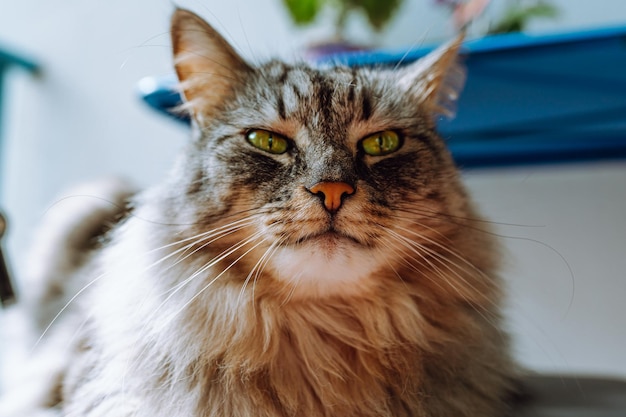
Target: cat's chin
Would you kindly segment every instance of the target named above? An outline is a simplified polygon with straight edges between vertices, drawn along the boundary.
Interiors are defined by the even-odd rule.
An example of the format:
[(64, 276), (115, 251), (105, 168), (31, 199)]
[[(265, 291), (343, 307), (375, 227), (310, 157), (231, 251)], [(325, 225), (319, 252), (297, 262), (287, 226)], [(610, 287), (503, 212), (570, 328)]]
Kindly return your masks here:
[(336, 296), (357, 296), (370, 291), (374, 283), (373, 275), (381, 266), (380, 256), (373, 248), (369, 248), (363, 245), (355, 239), (335, 232), (326, 232), (300, 241), (296, 244), (279, 248), (270, 262), (277, 278), (288, 285), (288, 289), (292, 299), (313, 298), (320, 298)]

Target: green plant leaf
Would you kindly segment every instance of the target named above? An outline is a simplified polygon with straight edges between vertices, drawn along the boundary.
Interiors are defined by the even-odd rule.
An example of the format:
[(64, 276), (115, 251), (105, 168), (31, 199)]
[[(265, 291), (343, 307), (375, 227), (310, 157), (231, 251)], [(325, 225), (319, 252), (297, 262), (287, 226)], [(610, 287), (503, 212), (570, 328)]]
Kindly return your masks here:
[(299, 25), (304, 25), (312, 23), (315, 19), (325, 0), (283, 0), (284, 3), (294, 22)]
[(338, 10), (337, 26), (340, 32), (345, 24), (346, 18), (348, 14), (356, 10), (361, 9), (365, 14), (370, 25), (377, 31), (381, 30), (392, 18), (404, 0), (282, 0), (292, 18), (295, 23), (299, 25), (304, 25), (312, 23), (315, 19), (320, 11), (327, 3)]
[(550, 4), (542, 2), (538, 2), (537, 4), (530, 6), (522, 7), (516, 6), (509, 8), (503, 17), (490, 28), (489, 33), (506, 33), (522, 31), (525, 29), (529, 21), (535, 18), (541, 17), (546, 18), (553, 18), (558, 16), (558, 9)]
[(378, 31), (382, 29), (392, 18), (404, 0), (356, 0), (352, 2), (356, 7), (362, 8), (365, 12), (369, 22), (374, 29)]

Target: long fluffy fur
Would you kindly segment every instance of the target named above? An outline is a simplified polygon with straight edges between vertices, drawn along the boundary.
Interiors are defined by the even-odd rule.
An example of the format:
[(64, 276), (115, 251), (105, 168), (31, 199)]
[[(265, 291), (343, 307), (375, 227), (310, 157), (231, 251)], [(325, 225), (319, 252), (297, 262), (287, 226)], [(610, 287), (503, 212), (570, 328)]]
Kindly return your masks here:
[[(189, 110), (194, 119), (194, 138), (165, 182), (132, 198), (133, 213), (118, 223), (101, 248), (83, 257), (85, 245), (75, 245), (62, 257), (81, 259), (75, 271), (55, 271), (55, 263), (48, 263), (49, 272), (82, 283), (67, 317), (57, 326), (76, 335), (71, 351), (63, 353), (56, 384), (49, 385), (64, 416), (329, 417), (496, 417), (505, 412), (515, 370), (509, 355), (507, 334), (501, 330), (496, 242), (467, 197), (448, 151), (435, 132), (433, 116), (457, 94), (459, 85), (446, 83), (461, 73), (455, 63), (459, 40), (435, 52), (425, 60), (396, 71), (341, 68), (321, 69), (272, 61), (257, 68), (249, 67), (212, 28), (190, 12), (177, 10), (172, 28), (176, 67)], [(290, 139), (290, 151), (274, 156), (256, 148), (245, 140), (248, 129), (272, 130)], [(379, 157), (363, 154), (362, 138), (387, 129), (400, 133), (402, 142), (397, 152)], [(311, 187), (322, 181), (345, 182), (355, 191), (343, 199), (339, 211), (329, 213)], [(97, 218), (104, 224), (111, 216), (86, 216), (82, 219)]]

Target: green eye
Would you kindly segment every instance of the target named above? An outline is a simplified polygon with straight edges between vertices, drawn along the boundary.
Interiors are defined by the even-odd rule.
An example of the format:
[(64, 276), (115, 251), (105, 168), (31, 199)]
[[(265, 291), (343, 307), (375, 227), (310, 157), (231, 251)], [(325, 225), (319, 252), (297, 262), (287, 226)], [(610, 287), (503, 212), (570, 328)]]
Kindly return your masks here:
[(401, 146), (401, 141), (399, 136), (396, 132), (388, 130), (388, 131), (379, 132), (365, 138), (361, 142), (361, 146), (366, 154), (373, 156), (383, 156), (397, 151)]
[(286, 152), (289, 147), (289, 142), (285, 137), (269, 131), (259, 129), (255, 129), (248, 132), (246, 136), (248, 141), (257, 148), (272, 154), (281, 154)]

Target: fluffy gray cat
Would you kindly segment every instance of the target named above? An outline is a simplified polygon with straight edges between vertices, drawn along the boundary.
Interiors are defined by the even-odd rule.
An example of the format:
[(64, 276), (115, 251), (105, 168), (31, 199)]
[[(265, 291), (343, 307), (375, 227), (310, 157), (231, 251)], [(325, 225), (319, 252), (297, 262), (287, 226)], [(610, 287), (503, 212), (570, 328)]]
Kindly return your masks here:
[(189, 11), (177, 10), (171, 25), (176, 70), (193, 125), (193, 137), (164, 184), (132, 196), (123, 184), (107, 184), (108, 191), (94, 191), (109, 201), (75, 198), (76, 208), (44, 228), (38, 280), (49, 290), (39, 298), (34, 315), (49, 320), (66, 305), (35, 350), (39, 357), (32, 381), (40, 384), (24, 396), (7, 394), (0, 416), (25, 417), (38, 412), (80, 417), (374, 417), (493, 417), (505, 415), (516, 371), (509, 354), (507, 335), (501, 329), (497, 246), (466, 194), (446, 146), (435, 130), (435, 119), (454, 104), (464, 77), (457, 60), (460, 38), (440, 48), (419, 61), (398, 69), (320, 68), (272, 61), (253, 68), (211, 27)]

